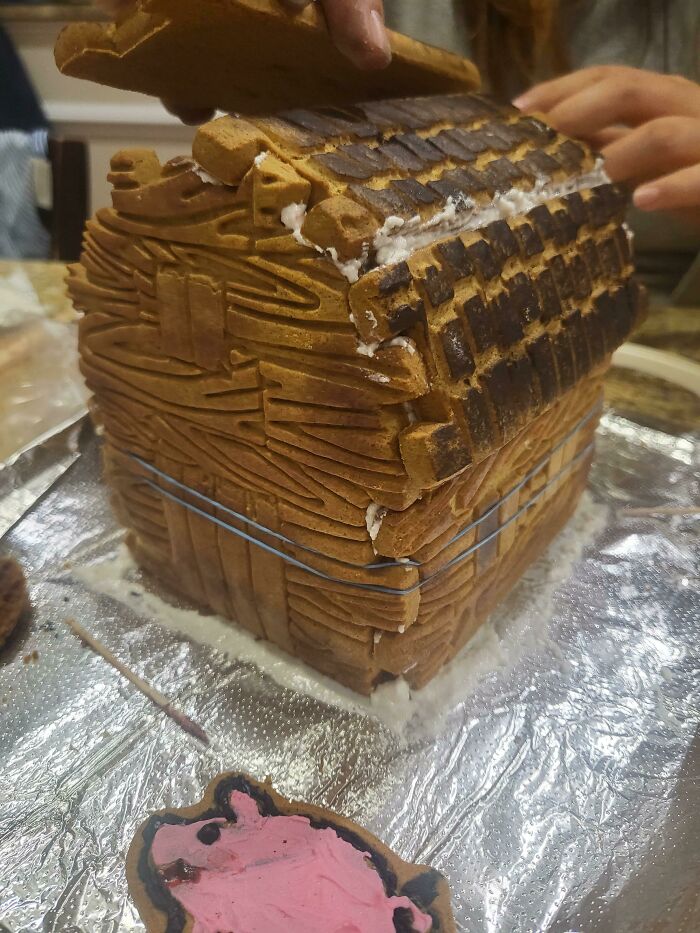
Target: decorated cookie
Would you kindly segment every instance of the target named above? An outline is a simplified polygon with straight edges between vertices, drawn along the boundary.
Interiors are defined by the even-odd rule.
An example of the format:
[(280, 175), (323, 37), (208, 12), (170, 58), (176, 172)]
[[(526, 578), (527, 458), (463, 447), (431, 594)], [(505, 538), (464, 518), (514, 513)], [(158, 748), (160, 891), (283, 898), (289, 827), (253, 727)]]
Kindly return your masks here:
[(126, 859), (129, 888), (149, 933), (387, 933), (448, 933), (455, 930), (446, 882), (439, 873), (427, 867), (406, 863), (363, 829), (326, 809), (286, 800), (274, 791), (270, 783), (261, 784), (241, 774), (227, 773), (213, 780), (200, 804), (187, 808), (161, 811), (151, 816), (138, 830)]

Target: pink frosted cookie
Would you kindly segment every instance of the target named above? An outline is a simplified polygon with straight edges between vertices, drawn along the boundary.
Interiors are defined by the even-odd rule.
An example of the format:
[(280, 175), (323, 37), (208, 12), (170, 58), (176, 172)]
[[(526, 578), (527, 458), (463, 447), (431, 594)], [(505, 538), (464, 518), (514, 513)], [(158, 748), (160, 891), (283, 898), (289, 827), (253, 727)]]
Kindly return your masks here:
[(445, 878), (432, 869), (404, 862), (369, 833), (348, 820), (322, 808), (289, 801), (274, 792), (269, 783), (261, 784), (239, 773), (222, 774), (210, 784), (202, 801), (193, 807), (155, 813), (139, 828), (126, 858), (129, 888), (149, 933), (455, 933)]

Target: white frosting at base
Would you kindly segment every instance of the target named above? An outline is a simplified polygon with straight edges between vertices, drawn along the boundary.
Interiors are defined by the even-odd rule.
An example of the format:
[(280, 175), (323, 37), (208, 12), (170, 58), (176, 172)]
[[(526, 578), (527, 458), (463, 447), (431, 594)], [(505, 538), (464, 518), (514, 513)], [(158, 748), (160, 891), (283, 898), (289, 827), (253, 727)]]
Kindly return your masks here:
[(380, 685), (368, 699), (310, 668), (302, 662), (222, 618), (174, 606), (148, 590), (140, 580), (136, 566), (125, 545), (119, 545), (112, 556), (91, 565), (72, 567), (70, 576), (93, 590), (119, 601), (144, 620), (143, 625), (160, 625), (235, 661), (254, 664), (258, 668), (256, 690), (266, 690), (263, 674), (283, 687), (349, 713), (379, 721), (401, 744), (440, 734), (449, 715), (477, 691), (481, 682), (513, 668), (526, 655), (554, 649), (549, 630), (553, 592), (570, 574), (586, 547), (590, 546), (606, 526), (607, 508), (594, 502), (590, 494), (585, 492), (574, 516), (545, 553), (529, 570), (503, 605), (481, 626), (462, 651), (422, 689), (413, 691), (403, 677)]
[(259, 167), (266, 158), (269, 154), (268, 150), (264, 150), (257, 155), (254, 159), (254, 164)]

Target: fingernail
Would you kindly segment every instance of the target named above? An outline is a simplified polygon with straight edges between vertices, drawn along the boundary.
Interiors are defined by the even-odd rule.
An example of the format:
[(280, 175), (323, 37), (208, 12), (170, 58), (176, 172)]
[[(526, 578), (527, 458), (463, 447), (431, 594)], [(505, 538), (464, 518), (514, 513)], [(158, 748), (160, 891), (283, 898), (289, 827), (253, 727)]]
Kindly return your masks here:
[(531, 105), (532, 99), (531, 95), (528, 92), (519, 96), (512, 100), (512, 105), (517, 108), (521, 110), (527, 110), (530, 105)]
[(382, 55), (384, 60), (383, 64), (388, 65), (391, 60), (392, 54), (388, 36), (383, 19), (377, 10), (371, 10), (366, 21), (366, 30), (367, 38), (371, 46), (378, 50)]
[(645, 185), (636, 189), (633, 196), (633, 202), (635, 206), (643, 210), (648, 210), (653, 209), (658, 202), (660, 198), (661, 193), (659, 188), (653, 185)]

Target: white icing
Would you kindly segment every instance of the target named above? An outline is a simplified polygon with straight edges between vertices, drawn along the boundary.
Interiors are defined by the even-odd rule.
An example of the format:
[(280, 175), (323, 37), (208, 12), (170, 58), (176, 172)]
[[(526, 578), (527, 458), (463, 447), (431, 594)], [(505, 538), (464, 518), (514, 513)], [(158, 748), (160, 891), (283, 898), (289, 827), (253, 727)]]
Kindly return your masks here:
[(407, 401), (403, 403), (403, 408), (408, 418), (409, 424), (413, 424), (417, 423), (418, 419), (417, 415), (413, 406), (413, 404)]
[(410, 338), (400, 336), (386, 341), (374, 341), (367, 344), (359, 340), (356, 351), (359, 354), (373, 359), (378, 351), (386, 348), (395, 347), (406, 349), (409, 353), (414, 354), (418, 351)]
[(414, 354), (417, 352), (415, 345), (411, 339), (403, 336), (398, 336), (382, 343), (384, 347), (399, 347), (408, 350), (409, 353)]
[(376, 503), (372, 502), (368, 507), (366, 513), (366, 525), (371, 541), (375, 541), (380, 530), (382, 522), (387, 510)]
[(375, 329), (378, 323), (376, 317), (373, 312), (369, 309), (365, 309), (364, 313), (369, 322)]
[(480, 229), (495, 221), (521, 215), (546, 202), (575, 192), (609, 183), (609, 178), (603, 167), (603, 162), (600, 158), (591, 171), (558, 183), (540, 176), (530, 191), (518, 188), (496, 195), (488, 206), (477, 206), (473, 200), (465, 197), (458, 199), (448, 198), (446, 207), (424, 223), (418, 215), (405, 221), (397, 217), (390, 217), (375, 235), (373, 243), (377, 266), (391, 265), (407, 259), (417, 250), (430, 245), (447, 236)]
[(375, 372), (368, 372), (368, 378), (373, 381), (379, 383), (388, 384), (390, 381), (390, 377), (384, 374)]
[(375, 631), (373, 636), (373, 640), (375, 645), (379, 644), (382, 638), (383, 634), (383, 632), (379, 631)]
[[(405, 630), (405, 625), (400, 625), (398, 628), (398, 633), (400, 634), (404, 634), (406, 629)], [(406, 669), (409, 670), (410, 668)]]
[(259, 153), (254, 159), (254, 163), (256, 166), (260, 166), (270, 153), (266, 150)]
[(202, 182), (206, 184), (226, 187), (229, 188), (236, 188), (238, 185), (227, 183), (211, 174), (195, 161), (192, 159), (188, 159), (192, 172), (199, 177)]
[[(358, 281), (360, 269), (367, 254), (366, 248), (363, 252), (363, 255), (359, 258), (351, 259), (347, 261), (341, 261), (338, 257), (337, 251), (333, 246), (324, 252), (327, 254), (337, 268), (351, 284)], [(324, 251), (317, 247), (323, 253)]]
[(357, 348), (356, 350), (357, 354), (371, 358), (375, 356), (377, 349), (382, 345), (379, 341), (368, 343), (358, 342)]
[[(306, 204), (294, 202), (286, 206), (281, 212), (280, 218), (283, 225), (291, 231), (296, 241), (302, 245), (311, 247), (315, 246), (302, 235), (301, 230), (303, 224), (306, 217)], [(320, 251), (320, 248), (314, 247)]]
[(307, 212), (307, 205), (303, 203), (291, 203), (282, 209), (280, 217), (282, 224), (292, 231), (295, 240), (300, 244), (314, 249), (319, 253), (329, 258), (340, 272), (351, 284), (358, 281), (360, 269), (368, 254), (369, 246), (365, 245), (359, 258), (355, 258), (345, 261), (340, 260), (335, 246), (325, 249), (305, 238), (301, 231)]

